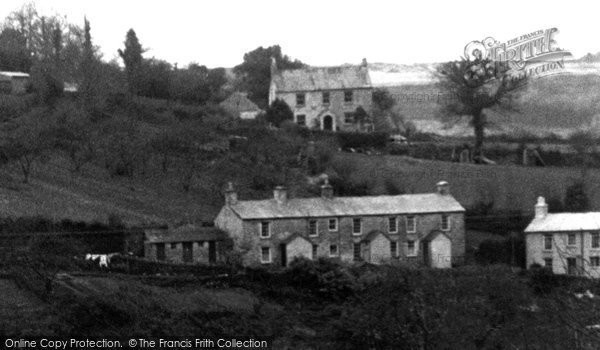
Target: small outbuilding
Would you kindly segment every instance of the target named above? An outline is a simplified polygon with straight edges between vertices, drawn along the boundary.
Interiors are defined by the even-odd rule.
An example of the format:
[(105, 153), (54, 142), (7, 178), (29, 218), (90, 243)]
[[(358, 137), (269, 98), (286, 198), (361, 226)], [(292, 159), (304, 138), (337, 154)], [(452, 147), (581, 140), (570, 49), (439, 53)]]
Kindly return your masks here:
[(164, 230), (149, 230), (145, 232), (144, 252), (145, 258), (152, 260), (169, 262), (174, 263), (193, 263), (212, 264), (224, 261), (226, 252), (230, 249), (231, 243), (226, 233), (218, 228), (212, 227), (205, 227), (194, 225), (185, 225), (174, 229)]
[(28, 84), (30, 80), (30, 76), (28, 73), (20, 72), (16, 72), (0, 71), (0, 93), (11, 94), (22, 94), (26, 93)]
[(393, 243), (387, 235), (378, 230), (371, 231), (364, 239), (363, 243), (365, 247), (364, 252), (364, 260), (373, 264), (380, 264), (389, 263), (392, 258), (392, 250), (397, 250), (397, 243)]
[(249, 99), (245, 93), (237, 92), (233, 92), (230, 96), (220, 103), (220, 106), (227, 112), (232, 115), (241, 119), (255, 119), (259, 113), (263, 112), (256, 104)]
[(428, 235), (423, 238), (422, 242), (423, 256), (425, 265), (434, 268), (452, 268), (452, 243), (450, 238), (445, 233), (440, 230), (433, 230)]
[(286, 239), (282, 241), (280, 246), (280, 250), (282, 265), (287, 266), (292, 261), (296, 258), (300, 258), (313, 259), (313, 245), (308, 239), (297, 233), (292, 234)]

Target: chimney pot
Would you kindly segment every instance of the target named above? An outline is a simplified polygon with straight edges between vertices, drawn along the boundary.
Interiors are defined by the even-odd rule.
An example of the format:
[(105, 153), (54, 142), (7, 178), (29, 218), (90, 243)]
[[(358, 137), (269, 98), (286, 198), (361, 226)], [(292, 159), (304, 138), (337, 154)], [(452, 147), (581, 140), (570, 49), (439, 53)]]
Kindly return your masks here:
[(287, 189), (283, 186), (276, 186), (273, 192), (274, 194), (274, 198), (278, 204), (285, 204), (287, 201)]
[(548, 206), (546, 202), (544, 197), (540, 196), (539, 198), (538, 196), (537, 202), (535, 206), (535, 218), (543, 218), (547, 216), (548, 212)]
[(238, 200), (237, 193), (234, 188), (232, 182), (228, 182), (227, 186), (225, 190), (225, 201), (226, 205), (234, 205), (236, 204)]
[(441, 181), (436, 184), (437, 193), (441, 195), (449, 195), (450, 193), (450, 186), (448, 182), (444, 181)]
[(327, 199), (332, 199), (333, 197), (333, 188), (330, 184), (327, 176), (326, 178), (325, 176), (324, 183), (321, 187), (321, 197)]

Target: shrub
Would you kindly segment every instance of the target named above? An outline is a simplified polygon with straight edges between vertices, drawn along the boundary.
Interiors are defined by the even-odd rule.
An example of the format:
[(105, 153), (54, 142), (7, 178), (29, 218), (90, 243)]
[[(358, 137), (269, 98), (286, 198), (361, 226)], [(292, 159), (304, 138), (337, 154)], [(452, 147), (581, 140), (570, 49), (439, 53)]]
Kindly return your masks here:
[(345, 149), (352, 148), (383, 149), (386, 147), (389, 134), (385, 133), (379, 132), (368, 133), (350, 132), (341, 132), (337, 134), (338, 142), (341, 148)]

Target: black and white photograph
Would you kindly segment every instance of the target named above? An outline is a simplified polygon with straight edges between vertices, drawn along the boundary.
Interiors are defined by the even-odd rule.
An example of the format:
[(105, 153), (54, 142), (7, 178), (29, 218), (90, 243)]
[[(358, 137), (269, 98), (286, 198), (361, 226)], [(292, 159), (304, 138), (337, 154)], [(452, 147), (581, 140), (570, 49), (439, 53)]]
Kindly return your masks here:
[(600, 349), (600, 48), (599, 5), (591, 1), (401, 1), (151, 0), (2, 0), (0, 7), (0, 349), (358, 349), (474, 350)]

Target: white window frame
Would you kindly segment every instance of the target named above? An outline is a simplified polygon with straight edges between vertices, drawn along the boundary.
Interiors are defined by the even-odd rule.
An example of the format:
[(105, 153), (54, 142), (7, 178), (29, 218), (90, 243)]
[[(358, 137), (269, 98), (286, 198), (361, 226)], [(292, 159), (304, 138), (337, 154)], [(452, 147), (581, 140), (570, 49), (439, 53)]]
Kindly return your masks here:
[[(450, 231), (451, 228), (450, 217), (448, 214), (442, 214), (441, 217), (440, 229), (443, 231)], [(444, 218), (446, 218), (447, 227), (444, 228)]]
[[(337, 232), (338, 230), (338, 225), (339, 223), (337, 218), (330, 218), (332, 219), (328, 219), (328, 230), (331, 232)], [(334, 227), (332, 230), (331, 225), (332, 222), (335, 223)]]
[[(307, 126), (307, 121), (306, 114), (305, 114), (299, 113), (301, 114), (296, 114), (296, 118), (295, 123), (298, 125), (303, 126)], [(299, 122), (299, 117), (303, 117), (304, 120), (302, 125)]]
[[(353, 103), (354, 101), (354, 90), (350, 89), (346, 89), (348, 90), (344, 90), (344, 103)], [(345, 98), (349, 95), (350, 97), (350, 99)]]
[[(331, 95), (329, 91), (326, 91), (322, 92), (322, 103), (326, 105), (330, 104), (331, 99)], [(327, 93), (327, 101), (325, 101), (325, 96)]]
[[(409, 257), (413, 257), (418, 255), (418, 241), (416, 240), (407, 240), (406, 243), (406, 256)], [(412, 254), (409, 250), (409, 242), (412, 242), (413, 244), (413, 251)]]
[[(413, 215), (408, 215), (406, 218), (406, 232), (409, 233), (416, 233), (417, 229), (417, 216)], [(413, 224), (411, 229), (411, 227), (409, 227), (409, 221), (412, 219)]]
[[(262, 246), (260, 248), (260, 259), (262, 264), (268, 264), (272, 262), (272, 252), (270, 247), (266, 247)], [(263, 259), (264, 258), (263, 253), (263, 249), (268, 249), (269, 257), (268, 256), (268, 261)]]
[[(567, 245), (570, 246), (575, 246), (577, 241), (575, 233), (568, 233), (567, 236)], [(573, 242), (571, 244), (571, 238), (573, 238)]]
[[(590, 239), (591, 237), (590, 244), (592, 249), (596, 249), (600, 248), (600, 233), (596, 232), (593, 232), (592, 231)], [(594, 245), (594, 238), (595, 236), (598, 237), (597, 242), (599, 244)]]
[[(271, 237), (271, 228), (272, 222), (270, 221), (261, 221), (258, 223), (259, 229), (259, 235), (261, 239), (267, 239)], [(265, 236), (263, 236), (263, 224), (267, 223), (267, 235)]]
[[(296, 101), (296, 106), (305, 106), (306, 104), (306, 93), (296, 93), (296, 98), (295, 103)], [(301, 96), (302, 96), (302, 99), (303, 103), (299, 103), (299, 98), (297, 98)]]
[[(357, 236), (362, 234), (362, 229), (363, 227), (362, 222), (362, 218), (352, 218), (352, 234)], [(355, 229), (355, 220), (359, 220), (359, 232), (356, 232)]]
[[(543, 250), (547, 251), (551, 251), (552, 250), (553, 242), (553, 235), (551, 234), (545, 234), (542, 236), (543, 242), (542, 241)], [(546, 245), (546, 240), (548, 236), (550, 239), (550, 248), (547, 248)]]
[[(309, 219), (308, 224), (308, 233), (309, 237), (318, 237), (319, 235), (318, 226), (318, 220), (314, 219)], [(315, 230), (314, 235), (311, 231), (311, 222), (314, 222), (315, 226)]]
[[(331, 257), (335, 257), (339, 256), (339, 246), (336, 244), (330, 244), (329, 249), (329, 256)], [(332, 253), (332, 247), (335, 247), (335, 253)]]
[[(388, 233), (398, 233), (398, 218), (395, 216), (392, 216), (388, 217)], [(390, 224), (390, 220), (394, 219), (394, 226), (393, 231)]]

